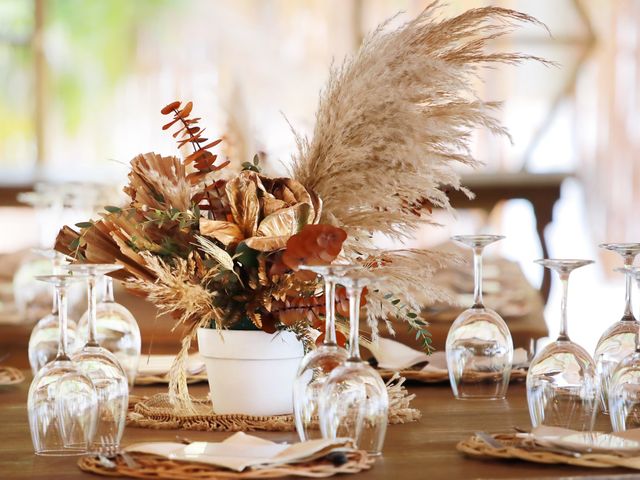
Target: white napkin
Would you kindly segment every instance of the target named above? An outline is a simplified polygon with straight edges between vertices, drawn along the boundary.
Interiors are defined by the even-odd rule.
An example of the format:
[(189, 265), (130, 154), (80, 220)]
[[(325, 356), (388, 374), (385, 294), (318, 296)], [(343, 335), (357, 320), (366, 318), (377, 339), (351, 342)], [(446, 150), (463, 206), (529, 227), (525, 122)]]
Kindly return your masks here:
[[(408, 369), (417, 364), (426, 361), (430, 362), (421, 370), (427, 372), (447, 373), (446, 355), (444, 351), (438, 351), (428, 356), (425, 352), (416, 350), (400, 342), (386, 338), (379, 337), (377, 345), (374, 344), (369, 348), (376, 359), (380, 368), (397, 371)], [(527, 363), (527, 351), (521, 348), (514, 349), (513, 362), (514, 367)]]
[(247, 468), (259, 466), (264, 467), (307, 461), (323, 456), (330, 452), (343, 450), (350, 446), (352, 440), (343, 438), (333, 440), (323, 439), (313, 440), (292, 444), (273, 442), (241, 432), (238, 432), (221, 442), (194, 442), (188, 445), (178, 443), (160, 442), (137, 444), (126, 447), (124, 451), (154, 454), (179, 461), (190, 461), (210, 464), (240, 472)]
[(373, 344), (370, 348), (377, 361), (380, 368), (392, 370), (400, 370), (407, 369), (416, 364), (426, 361), (431, 361), (431, 357), (425, 353), (414, 349), (400, 342), (379, 336), (377, 344)]
[[(175, 355), (142, 355), (138, 367), (138, 375), (163, 375), (168, 373), (175, 358)], [(187, 374), (194, 375), (201, 373), (206, 368), (202, 357), (198, 354), (193, 354), (189, 356), (187, 363)]]
[(558, 447), (578, 452), (601, 452), (605, 453), (618, 452), (640, 452), (640, 429), (634, 429), (623, 432), (617, 432), (609, 433), (590, 431), (585, 432), (556, 427), (540, 426), (532, 430), (531, 435), (536, 443), (543, 446), (547, 446)]

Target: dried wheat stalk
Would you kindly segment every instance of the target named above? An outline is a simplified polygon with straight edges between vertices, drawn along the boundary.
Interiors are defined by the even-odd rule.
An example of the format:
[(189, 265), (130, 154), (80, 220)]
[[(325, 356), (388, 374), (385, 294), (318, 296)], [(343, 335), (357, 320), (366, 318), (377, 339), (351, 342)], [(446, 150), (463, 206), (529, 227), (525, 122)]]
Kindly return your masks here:
[[(472, 131), (480, 127), (505, 136), (507, 131), (493, 115), (498, 103), (479, 100), (473, 85), (482, 68), (498, 64), (515, 64), (528, 58), (547, 64), (546, 60), (519, 53), (487, 52), (489, 42), (510, 32), (519, 23), (541, 23), (528, 15), (504, 8), (490, 7), (472, 9), (452, 18), (440, 18), (437, 10), (442, 6), (436, 0), (414, 19), (394, 30), (388, 30), (388, 21), (366, 38), (360, 50), (331, 71), (328, 83), (320, 98), (312, 140), (297, 135), (298, 151), (293, 160), (292, 176), (321, 197), (324, 203), (321, 221), (343, 227), (350, 236), (344, 252), (348, 259), (365, 259), (377, 253), (370, 239), (374, 233), (401, 240), (408, 238), (422, 225), (433, 223), (429, 214), (431, 205), (451, 210), (446, 188), (460, 189), (471, 195), (461, 184), (454, 165), (461, 164), (477, 167), (480, 163), (471, 154), (469, 144)], [(391, 276), (386, 285), (411, 309), (438, 299), (442, 294), (430, 287), (432, 272), (448, 259), (413, 250), (385, 254), (391, 259), (380, 268)], [(369, 319), (375, 333), (376, 318), (384, 318), (397, 310), (390, 302), (372, 295), (369, 302)]]

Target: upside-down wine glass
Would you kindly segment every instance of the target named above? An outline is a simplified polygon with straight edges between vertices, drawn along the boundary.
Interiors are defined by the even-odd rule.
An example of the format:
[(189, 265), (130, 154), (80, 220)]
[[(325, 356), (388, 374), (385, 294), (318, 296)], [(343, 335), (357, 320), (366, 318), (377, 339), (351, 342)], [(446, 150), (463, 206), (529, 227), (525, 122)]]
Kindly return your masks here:
[[(34, 375), (46, 364), (55, 359), (58, 353), (59, 337), (59, 326), (57, 297), (54, 292), (52, 296), (52, 312), (39, 320), (32, 330), (29, 341), (28, 348), (28, 356), (32, 372)], [(61, 268), (65, 263), (65, 256), (53, 250), (44, 250), (39, 252), (52, 260), (52, 271), (53, 275), (62, 273)], [(76, 341), (76, 323), (67, 317), (67, 349), (71, 352), (75, 351)]]
[(359, 347), (359, 329), (360, 301), (363, 288), (374, 283), (374, 278), (361, 269), (357, 269), (345, 274), (338, 282), (346, 288), (349, 301), (350, 323), (349, 346), (349, 355), (346, 361), (331, 372), (322, 389), (319, 404), (319, 420), (323, 438), (351, 437), (358, 448), (364, 450), (371, 455), (380, 455), (383, 446), (387, 427), (389, 402), (387, 389), (379, 373), (361, 358)]
[(95, 438), (90, 451), (101, 452), (117, 451), (123, 434), (128, 404), (128, 382), (127, 377), (117, 358), (105, 348), (101, 347), (97, 341), (96, 322), (96, 283), (98, 278), (108, 273), (120, 269), (121, 265), (107, 264), (75, 264), (68, 267), (72, 272), (85, 276), (87, 283), (88, 319), (89, 335), (87, 343), (77, 352), (71, 358), (85, 374), (93, 381), (98, 397), (98, 419)]
[(321, 437), (321, 430), (313, 428), (318, 415), (319, 399), (323, 387), (330, 373), (337, 367), (345, 362), (348, 356), (348, 352), (337, 344), (335, 328), (335, 288), (338, 277), (346, 268), (342, 265), (330, 265), (326, 266), (300, 266), (301, 269), (309, 270), (323, 277), (324, 281), (325, 305), (325, 334), (323, 343), (307, 353), (301, 362), (294, 382), (293, 393), (294, 416), (297, 431), (301, 441), (304, 441)]
[(464, 235), (451, 237), (452, 239), (473, 248), (474, 268), (474, 305), (457, 316), (448, 333), (446, 343), (446, 356), (451, 388), (456, 399), (479, 399), (492, 400), (505, 398), (510, 379), (513, 357), (513, 344), (510, 332), (505, 322), (497, 312), (484, 306), (482, 295), (482, 252), (486, 246), (506, 237), (497, 235)]
[[(125, 307), (114, 300), (113, 279), (106, 274), (103, 278), (104, 289), (102, 299), (96, 306), (96, 320), (97, 342), (116, 356), (127, 375), (129, 384), (132, 388), (137, 373), (141, 350), (141, 336), (139, 327), (133, 314)], [(80, 338), (83, 342), (88, 341), (89, 327), (89, 313), (88, 311), (81, 317), (78, 327)]]
[(535, 262), (555, 271), (562, 282), (563, 292), (561, 304), (561, 324), (558, 338), (540, 351), (532, 361), (527, 374), (526, 384), (528, 405), (532, 426), (537, 427), (541, 425), (562, 427), (583, 431), (593, 430), (599, 399), (599, 381), (593, 360), (586, 350), (569, 339), (567, 325), (567, 305), (569, 276), (573, 270), (593, 263), (593, 260), (571, 259), (542, 259)]
[[(640, 427), (640, 340), (638, 336), (638, 329), (636, 329), (635, 340), (635, 348), (633, 353), (620, 361), (610, 377), (608, 396), (608, 405), (612, 429), (617, 432)], [(640, 268), (627, 266), (620, 269), (629, 277), (635, 276), (640, 288)]]
[[(600, 379), (602, 408), (604, 413), (608, 413), (608, 402), (607, 397), (610, 377), (620, 361), (635, 351), (635, 339), (639, 324), (633, 314), (631, 305), (632, 283), (632, 273), (624, 268), (618, 270), (625, 274), (625, 306), (622, 318), (607, 329), (602, 335), (595, 350), (594, 359), (596, 363), (596, 370)], [(640, 243), (603, 243), (600, 247), (617, 253), (623, 257), (625, 267), (633, 265), (634, 259), (640, 251)]]
[(94, 438), (97, 418), (97, 398), (96, 391), (92, 382), (69, 357), (67, 349), (67, 288), (71, 283), (81, 279), (65, 275), (52, 275), (36, 276), (38, 280), (50, 283), (55, 287), (59, 314), (59, 335), (58, 352), (55, 359), (41, 368), (35, 376), (30, 386), (28, 396), (28, 415), (31, 434), (35, 453), (39, 455), (77, 455), (86, 453)]

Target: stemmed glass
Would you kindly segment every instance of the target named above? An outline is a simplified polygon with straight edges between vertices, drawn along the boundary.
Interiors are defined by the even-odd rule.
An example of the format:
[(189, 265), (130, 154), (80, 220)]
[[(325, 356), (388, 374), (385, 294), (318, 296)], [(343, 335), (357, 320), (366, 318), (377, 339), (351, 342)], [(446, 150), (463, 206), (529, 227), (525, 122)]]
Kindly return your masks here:
[[(59, 336), (58, 303), (57, 305), (57, 296), (53, 294), (52, 309), (51, 313), (40, 319), (33, 329), (30, 336), (28, 347), (28, 355), (31, 368), (34, 375), (46, 364), (56, 358), (58, 352)], [(65, 263), (65, 256), (53, 250), (42, 250), (41, 254), (51, 259), (52, 265), (52, 273), (57, 274), (61, 273), (61, 268)], [(76, 323), (68, 318), (67, 321), (67, 332), (68, 350), (72, 352), (75, 350), (76, 340)]]
[(123, 433), (128, 405), (128, 386), (127, 377), (117, 358), (105, 348), (101, 347), (97, 341), (96, 322), (96, 282), (99, 277), (123, 267), (112, 264), (75, 264), (68, 267), (70, 271), (82, 275), (87, 281), (88, 315), (89, 336), (86, 345), (73, 355), (72, 359), (85, 374), (93, 381), (98, 397), (98, 421), (96, 429), (96, 436), (91, 451), (103, 451), (107, 452), (117, 450)]
[(545, 267), (552, 269), (558, 274), (563, 286), (563, 294), (561, 304), (561, 324), (558, 338), (539, 352), (529, 366), (526, 382), (528, 407), (533, 427), (541, 425), (561, 427), (584, 431), (593, 430), (599, 398), (599, 381), (593, 360), (586, 350), (569, 339), (567, 327), (567, 304), (569, 276), (573, 270), (593, 263), (593, 260), (569, 259), (542, 259), (535, 262)]
[[(632, 283), (631, 272), (626, 269), (619, 269), (625, 276), (625, 308), (622, 318), (607, 329), (602, 335), (597, 345), (594, 356), (596, 364), (596, 370), (600, 379), (602, 406), (603, 412), (607, 413), (608, 402), (607, 397), (610, 377), (620, 361), (635, 351), (635, 339), (639, 324), (633, 314), (631, 304)], [(616, 252), (623, 257), (625, 267), (633, 265), (634, 259), (640, 251), (640, 243), (604, 243), (599, 247)]]
[(55, 287), (59, 316), (59, 335), (58, 352), (56, 358), (38, 371), (31, 384), (28, 395), (28, 417), (35, 453), (39, 455), (78, 455), (86, 452), (94, 439), (97, 416), (97, 399), (96, 390), (92, 382), (69, 357), (67, 350), (67, 288), (71, 283), (81, 279), (65, 275), (54, 275), (36, 276), (37, 279), (51, 284)]
[(325, 335), (323, 343), (319, 346), (307, 353), (301, 362), (294, 382), (293, 393), (294, 416), (297, 431), (301, 441), (317, 438), (321, 438), (320, 430), (313, 428), (313, 422), (318, 414), (319, 398), (323, 387), (330, 373), (337, 367), (345, 362), (348, 356), (347, 351), (336, 343), (335, 322), (335, 287), (338, 276), (344, 272), (346, 266), (338, 265), (330, 265), (328, 266), (300, 266), (301, 269), (309, 270), (323, 277), (324, 281), (325, 305)]
[[(635, 341), (635, 348), (633, 353), (620, 361), (610, 377), (608, 396), (608, 405), (612, 429), (617, 432), (640, 427), (640, 340), (636, 328)], [(635, 276), (640, 288), (640, 268), (627, 266), (617, 270), (623, 270), (628, 278)]]
[[(96, 320), (97, 342), (116, 356), (127, 375), (130, 387), (134, 385), (135, 379), (137, 373), (141, 350), (141, 336), (139, 327), (133, 314), (125, 307), (114, 300), (113, 285), (113, 279), (105, 274), (103, 278), (104, 289), (102, 299), (96, 306)], [(80, 319), (78, 330), (81, 340), (85, 342), (88, 341), (89, 327), (89, 312), (87, 311)]]
[(352, 437), (358, 448), (366, 451), (371, 455), (379, 455), (382, 450), (387, 426), (389, 402), (387, 389), (379, 373), (361, 358), (359, 347), (359, 323), (361, 294), (365, 286), (373, 284), (374, 280), (361, 269), (356, 269), (342, 276), (339, 283), (346, 287), (349, 302), (350, 320), (349, 355), (346, 361), (331, 372), (322, 389), (319, 404), (319, 422), (323, 438)]
[(505, 322), (497, 312), (484, 306), (482, 295), (482, 252), (486, 246), (506, 237), (497, 235), (464, 235), (451, 238), (472, 248), (474, 259), (474, 304), (458, 316), (449, 330), (446, 342), (446, 355), (450, 381), (454, 396), (458, 399), (485, 399), (492, 400), (505, 398), (509, 383), (513, 357), (513, 346), (511, 334)]

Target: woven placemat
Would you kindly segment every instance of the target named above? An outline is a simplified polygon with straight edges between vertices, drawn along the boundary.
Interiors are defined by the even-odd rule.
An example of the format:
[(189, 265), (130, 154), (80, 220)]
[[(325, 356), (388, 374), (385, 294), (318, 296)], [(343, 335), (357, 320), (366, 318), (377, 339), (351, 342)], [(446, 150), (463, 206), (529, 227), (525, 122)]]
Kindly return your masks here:
[(7, 366), (0, 366), (0, 386), (4, 386), (18, 384), (25, 380), (25, 377), (21, 370), (13, 367)]
[[(140, 374), (136, 375), (135, 381), (135, 385), (167, 384), (169, 383), (169, 373), (162, 375), (150, 375)], [(206, 382), (208, 379), (206, 371), (201, 373), (193, 375), (187, 375), (187, 384), (192, 384), (202, 382)]]
[(458, 443), (457, 450), (469, 456), (481, 458), (514, 459), (537, 463), (550, 464), (566, 464), (576, 466), (595, 468), (605, 468), (622, 467), (640, 470), (640, 456), (626, 456), (602, 453), (577, 453), (573, 455), (561, 453), (557, 451), (547, 451), (544, 447), (538, 448), (525, 444), (522, 438), (518, 438), (515, 434), (506, 433), (491, 435), (502, 444), (502, 448), (492, 447), (476, 435)]
[(203, 463), (176, 461), (153, 455), (132, 452), (128, 454), (137, 464), (137, 468), (130, 468), (120, 456), (113, 460), (116, 468), (108, 468), (95, 456), (82, 456), (78, 461), (79, 468), (84, 471), (104, 476), (149, 479), (204, 480), (259, 479), (280, 478), (289, 476), (315, 478), (327, 477), (338, 474), (346, 474), (357, 473), (371, 468), (374, 460), (363, 451), (353, 450), (346, 453), (346, 462), (339, 465), (333, 463), (325, 458), (305, 463), (291, 464), (258, 469), (249, 469), (242, 472), (231, 471)]
[[(448, 372), (439, 372), (410, 369), (408, 369), (397, 372), (390, 370), (378, 370), (383, 379), (388, 379), (397, 373), (408, 380), (426, 383), (442, 383), (449, 382)], [(510, 382), (526, 381), (527, 369), (519, 368), (511, 370)], [(479, 374), (472, 377), (475, 380), (482, 381), (484, 377), (489, 377), (494, 378), (494, 373), (485, 375)]]
[[(213, 414), (213, 406), (208, 398), (192, 398), (193, 412), (178, 411), (171, 402), (168, 393), (161, 393), (148, 397), (130, 396), (127, 426), (160, 429), (177, 429), (207, 431), (223, 431), (228, 432), (245, 431), (295, 431), (294, 415), (256, 416), (237, 414)], [(389, 395), (389, 424), (396, 424), (415, 422), (421, 417), (421, 412), (410, 406), (411, 401), (415, 398), (415, 394), (409, 394), (404, 386), (404, 378), (395, 376), (386, 384)]]

